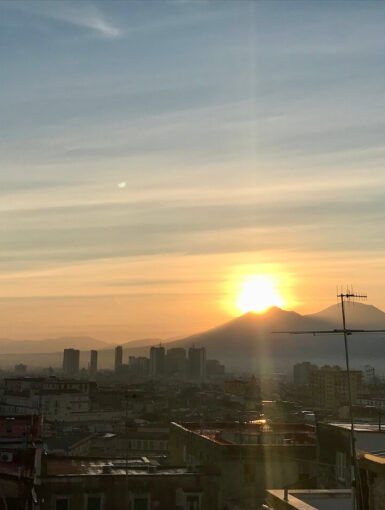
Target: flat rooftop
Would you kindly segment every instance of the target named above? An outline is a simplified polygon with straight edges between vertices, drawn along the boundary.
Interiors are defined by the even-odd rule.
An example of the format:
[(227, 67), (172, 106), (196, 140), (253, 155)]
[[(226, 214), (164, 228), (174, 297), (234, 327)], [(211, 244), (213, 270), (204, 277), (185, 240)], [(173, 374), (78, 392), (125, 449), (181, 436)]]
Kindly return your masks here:
[[(375, 453), (382, 456), (385, 449), (385, 426), (382, 425), (380, 429), (378, 424), (368, 423), (358, 423), (354, 426), (357, 449), (364, 452)], [(328, 423), (327, 425), (345, 430), (350, 431), (351, 427), (350, 423)]]
[(193, 472), (184, 467), (160, 466), (158, 462), (150, 460), (145, 457), (139, 457), (127, 459), (74, 457), (60, 456), (47, 456), (45, 460), (45, 476), (119, 476), (160, 476), (191, 475)]
[(202, 425), (195, 423), (175, 423), (175, 425), (181, 428), (194, 433), (219, 444), (226, 445), (259, 445), (263, 444), (268, 445), (315, 445), (316, 441), (316, 430), (313, 425), (303, 424), (289, 424), (247, 423), (242, 423), (232, 422), (230, 423), (209, 423)]
[[(382, 427), (380, 428), (378, 423), (361, 423), (359, 422), (354, 424), (354, 430), (357, 432), (364, 432), (381, 433), (385, 433), (385, 424), (380, 426)], [(351, 424), (347, 422), (335, 422), (331, 423), (331, 422), (326, 424), (336, 427), (342, 428), (348, 430), (352, 429), (351, 428)]]
[(352, 506), (352, 495), (350, 490), (325, 489), (327, 490), (289, 490), (286, 501), (284, 490), (268, 490), (266, 500), (268, 504), (274, 509), (287, 510), (351, 510)]

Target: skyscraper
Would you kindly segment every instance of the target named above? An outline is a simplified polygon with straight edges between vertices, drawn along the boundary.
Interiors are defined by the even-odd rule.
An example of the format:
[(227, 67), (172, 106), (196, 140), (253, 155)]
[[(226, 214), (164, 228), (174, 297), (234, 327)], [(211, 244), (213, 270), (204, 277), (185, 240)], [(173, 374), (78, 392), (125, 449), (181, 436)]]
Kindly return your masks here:
[(185, 376), (186, 370), (186, 350), (183, 348), (172, 348), (167, 350), (166, 359), (166, 369), (167, 375), (172, 376), (176, 376), (180, 378)]
[(98, 354), (99, 353), (95, 350), (91, 350), (90, 355), (89, 375), (90, 378), (94, 378), (97, 372)]
[(195, 381), (204, 382), (206, 375), (206, 350), (204, 347), (200, 348), (190, 347), (188, 354), (188, 368), (189, 378)]
[(160, 345), (157, 347), (153, 346), (150, 350), (150, 376), (152, 379), (156, 379), (165, 375), (165, 348)]
[(293, 381), (296, 386), (309, 386), (311, 379), (311, 375), (314, 371), (318, 369), (318, 366), (307, 361), (305, 362), (298, 363), (293, 366)]
[(123, 350), (122, 346), (117, 346), (115, 349), (115, 365), (114, 367), (116, 372), (120, 371), (121, 367), (122, 367), (123, 357)]
[[(312, 372), (310, 378), (310, 384), (313, 402), (313, 406), (317, 408), (322, 408), (335, 411), (340, 407), (344, 405), (348, 405), (351, 398), (353, 404), (356, 404), (357, 400), (361, 395), (362, 389), (362, 371), (350, 370), (349, 374), (339, 366), (329, 367), (331, 366), (325, 366)], [(349, 395), (348, 376), (350, 383), (350, 390), (351, 396)]]
[(63, 372), (69, 377), (77, 377), (79, 374), (79, 367), (80, 351), (76, 349), (71, 348), (67, 349), (64, 349), (63, 358)]

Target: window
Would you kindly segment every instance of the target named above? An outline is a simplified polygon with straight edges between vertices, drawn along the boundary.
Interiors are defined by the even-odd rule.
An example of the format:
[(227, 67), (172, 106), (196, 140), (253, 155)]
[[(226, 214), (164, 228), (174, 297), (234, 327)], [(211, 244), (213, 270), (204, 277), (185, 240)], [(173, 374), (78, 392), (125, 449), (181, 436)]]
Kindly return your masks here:
[(146, 497), (135, 497), (133, 501), (133, 510), (148, 510), (148, 498)]
[(337, 451), (336, 454), (336, 476), (339, 481), (345, 481), (346, 479), (346, 456), (344, 452)]
[(101, 496), (99, 495), (88, 495), (87, 497), (87, 501), (86, 510), (101, 510), (102, 506), (101, 505)]
[(200, 510), (200, 496), (198, 495), (187, 495), (186, 497), (185, 510)]
[(256, 468), (255, 464), (245, 464), (244, 467), (244, 477), (245, 483), (254, 483), (256, 478)]
[(67, 497), (57, 497), (56, 499), (55, 510), (69, 510), (69, 502)]

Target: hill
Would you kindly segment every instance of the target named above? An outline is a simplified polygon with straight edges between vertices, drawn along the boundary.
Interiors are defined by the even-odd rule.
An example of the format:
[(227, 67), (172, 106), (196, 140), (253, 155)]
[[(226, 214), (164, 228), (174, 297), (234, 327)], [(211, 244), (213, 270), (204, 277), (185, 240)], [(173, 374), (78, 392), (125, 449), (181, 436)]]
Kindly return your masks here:
[(57, 351), (62, 351), (66, 348), (74, 348), (82, 350), (111, 348), (111, 345), (103, 341), (87, 336), (83, 336), (81, 337), (64, 337), (40, 340), (20, 340), (0, 339), (0, 354), (12, 354), (53, 353)]
[[(308, 360), (321, 364), (330, 363), (344, 364), (343, 342), (341, 335), (305, 335), (273, 334), (272, 331), (328, 330), (341, 327), (340, 309), (335, 305), (315, 314), (303, 316), (295, 312), (286, 311), (273, 307), (261, 314), (248, 313), (214, 329), (167, 344), (167, 348), (176, 347), (204, 346), (207, 350), (207, 356), (224, 361), (228, 366), (238, 369), (253, 369), (265, 371), (282, 369), (299, 361)], [(385, 334), (377, 335), (361, 335), (352, 335), (349, 339), (352, 361), (361, 364), (379, 362), (385, 361)], [(359, 328), (385, 328), (385, 313), (375, 307), (356, 303), (347, 306), (348, 326)]]
[[(385, 328), (385, 313), (374, 306), (361, 303), (347, 302), (345, 306), (346, 323), (348, 328), (375, 329)], [(339, 328), (342, 327), (341, 310), (341, 304), (335, 304), (315, 314), (307, 315), (308, 318), (327, 322), (334, 326)]]
[(141, 347), (146, 346), (144, 347), (155, 345), (162, 343), (165, 343), (165, 341), (159, 338), (145, 338), (147, 339), (142, 339), (134, 340), (121, 344), (124, 348), (132, 348)]

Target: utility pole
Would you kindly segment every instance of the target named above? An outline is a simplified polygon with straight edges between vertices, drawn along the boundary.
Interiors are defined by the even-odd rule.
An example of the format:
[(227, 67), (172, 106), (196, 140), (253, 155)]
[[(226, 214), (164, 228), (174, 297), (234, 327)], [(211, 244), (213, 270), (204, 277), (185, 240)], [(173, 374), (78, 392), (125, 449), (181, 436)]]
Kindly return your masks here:
[(313, 331), (309, 330), (303, 331), (275, 331), (271, 333), (288, 334), (308, 334), (317, 335), (342, 334), (344, 339), (345, 358), (347, 377), (348, 398), (350, 421), (351, 461), (353, 467), (354, 479), (352, 485), (355, 497), (354, 506), (357, 510), (365, 510), (360, 480), (359, 466), (357, 461), (354, 420), (351, 384), (351, 378), (348, 340), (348, 336), (354, 334), (385, 333), (385, 330), (348, 329), (346, 326), (345, 307), (346, 301), (355, 300), (362, 300), (367, 298), (366, 295), (354, 293), (351, 289), (347, 289), (346, 292), (337, 292), (337, 297), (340, 301), (341, 305), (342, 321), (342, 329), (324, 330)]

